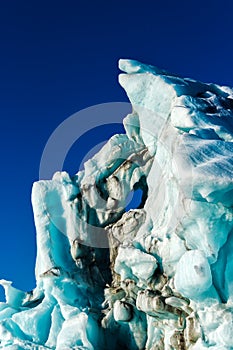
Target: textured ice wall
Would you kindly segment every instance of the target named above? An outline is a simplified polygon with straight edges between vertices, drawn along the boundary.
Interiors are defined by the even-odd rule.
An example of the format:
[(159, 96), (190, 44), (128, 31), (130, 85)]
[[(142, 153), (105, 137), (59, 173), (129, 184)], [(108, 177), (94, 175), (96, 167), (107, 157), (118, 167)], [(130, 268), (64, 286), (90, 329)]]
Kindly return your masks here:
[[(124, 122), (126, 134), (113, 136), (99, 153), (85, 164), (85, 169), (72, 178), (66, 173), (56, 173), (52, 180), (36, 182), (33, 187), (32, 199), (37, 235), (37, 256), (36, 269), (37, 287), (31, 293), (25, 293), (13, 288), (10, 282), (0, 281), (6, 290), (6, 303), (0, 303), (0, 348), (15, 349), (92, 349), (96, 350), (141, 349), (233, 349), (233, 210), (233, 158), (233, 92), (230, 88), (183, 79), (152, 67), (135, 61), (120, 60), (120, 69), (127, 74), (121, 74), (119, 80), (126, 92), (132, 105), (132, 114), (126, 116)], [(125, 212), (126, 200), (130, 192), (139, 188), (143, 191), (142, 201), (137, 209)]]

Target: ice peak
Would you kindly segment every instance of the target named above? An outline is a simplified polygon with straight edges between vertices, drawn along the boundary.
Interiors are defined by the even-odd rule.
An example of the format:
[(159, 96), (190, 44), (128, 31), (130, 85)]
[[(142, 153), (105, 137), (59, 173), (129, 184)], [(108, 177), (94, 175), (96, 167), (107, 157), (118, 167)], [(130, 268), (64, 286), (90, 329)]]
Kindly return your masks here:
[[(232, 331), (233, 271), (233, 160), (233, 92), (231, 88), (197, 82), (191, 79), (183, 78), (134, 60), (119, 60), (119, 67), (124, 73), (119, 76), (120, 83), (127, 93), (133, 110), (124, 120), (126, 134), (116, 135), (86, 164), (84, 170), (72, 178), (65, 172), (57, 172), (52, 180), (40, 181), (34, 184), (32, 192), (32, 201), (37, 234), (36, 289), (26, 294), (13, 287), (9, 281), (0, 280), (6, 291), (6, 303), (0, 304), (0, 348), (47, 349), (88, 349), (92, 350), (125, 349), (131, 350), (144, 349), (151, 350), (156, 348), (201, 350), (206, 348), (229, 350), (233, 348)], [(141, 202), (136, 209), (126, 210), (128, 196), (137, 190), (142, 191)], [(95, 245), (91, 238), (102, 237), (99, 242), (108, 242), (105, 246)]]

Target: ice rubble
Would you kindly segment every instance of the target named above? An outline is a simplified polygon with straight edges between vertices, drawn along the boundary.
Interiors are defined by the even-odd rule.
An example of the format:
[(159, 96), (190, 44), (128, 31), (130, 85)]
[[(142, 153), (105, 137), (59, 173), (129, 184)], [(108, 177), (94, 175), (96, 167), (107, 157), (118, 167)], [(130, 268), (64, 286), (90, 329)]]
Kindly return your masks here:
[[(5, 289), (6, 303), (0, 303), (0, 348), (15, 349), (92, 349), (96, 350), (139, 349), (188, 349), (199, 350), (209, 348), (213, 350), (233, 349), (233, 180), (233, 89), (182, 78), (132, 60), (120, 60), (120, 69), (125, 72), (119, 76), (120, 83), (126, 91), (132, 105), (132, 113), (124, 119), (126, 134), (113, 136), (99, 153), (85, 164), (85, 169), (72, 178), (65, 172), (56, 173), (52, 180), (35, 182), (32, 192), (32, 200), (37, 234), (36, 289), (28, 293), (17, 290), (8, 281), (0, 280)], [(125, 212), (125, 202), (129, 193), (139, 188), (143, 190), (142, 202), (137, 209)]]

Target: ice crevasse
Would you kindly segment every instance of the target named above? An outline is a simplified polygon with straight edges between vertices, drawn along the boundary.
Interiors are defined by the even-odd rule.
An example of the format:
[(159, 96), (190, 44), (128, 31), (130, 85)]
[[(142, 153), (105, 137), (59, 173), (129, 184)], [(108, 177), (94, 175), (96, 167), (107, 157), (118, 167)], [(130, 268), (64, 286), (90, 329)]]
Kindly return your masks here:
[[(32, 191), (32, 201), (37, 234), (36, 287), (32, 292), (23, 292), (13, 287), (10, 281), (0, 280), (5, 290), (6, 302), (0, 304), (0, 349), (80, 349), (96, 350), (141, 349), (153, 350), (158, 349), (228, 350), (233, 349), (233, 130), (233, 90), (229, 87), (207, 84), (180, 77), (133, 60), (120, 60), (119, 66), (123, 73), (119, 77), (119, 82), (125, 90), (132, 105), (132, 113), (124, 118), (125, 134), (114, 135), (94, 157), (85, 163), (84, 169), (71, 178), (67, 172), (55, 172), (53, 179), (35, 182)], [(126, 210), (126, 200), (129, 194), (139, 188), (142, 192), (141, 202), (136, 209)]]

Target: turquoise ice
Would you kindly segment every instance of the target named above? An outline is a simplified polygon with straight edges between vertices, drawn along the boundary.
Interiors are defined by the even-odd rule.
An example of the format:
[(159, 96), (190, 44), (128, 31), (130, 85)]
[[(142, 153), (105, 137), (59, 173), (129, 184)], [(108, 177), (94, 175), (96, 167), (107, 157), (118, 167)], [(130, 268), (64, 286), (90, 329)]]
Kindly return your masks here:
[[(32, 201), (37, 234), (36, 287), (32, 292), (23, 292), (13, 287), (10, 281), (0, 280), (5, 290), (6, 302), (0, 304), (0, 349), (85, 349), (92, 350), (145, 349), (150, 350), (159, 349), (228, 350), (233, 349), (233, 182), (233, 92), (231, 88), (184, 79), (153, 67), (131, 60), (120, 60), (119, 65), (122, 72), (118, 80), (126, 92), (132, 105), (132, 113), (124, 117), (125, 134), (113, 136), (95, 156), (85, 163), (84, 170), (71, 177), (65, 172), (57, 172), (51, 180), (45, 180), (34, 183), (32, 191)], [(128, 194), (140, 188), (143, 194), (141, 203), (137, 209), (126, 211)]]

